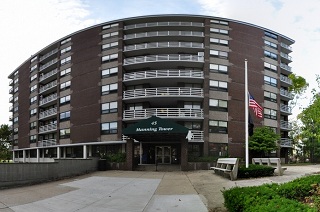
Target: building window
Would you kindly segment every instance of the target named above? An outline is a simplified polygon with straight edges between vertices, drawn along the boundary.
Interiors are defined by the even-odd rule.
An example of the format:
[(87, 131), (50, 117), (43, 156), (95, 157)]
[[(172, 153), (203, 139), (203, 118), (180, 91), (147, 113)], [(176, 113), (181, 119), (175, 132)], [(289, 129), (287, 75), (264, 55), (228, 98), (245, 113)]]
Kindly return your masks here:
[(216, 64), (210, 64), (210, 71), (222, 73), (227, 73), (228, 71), (228, 66)]
[(115, 101), (116, 102), (111, 102), (103, 103), (102, 106), (102, 114), (113, 113), (117, 112), (118, 111), (117, 108), (117, 102)]
[(35, 109), (31, 109), (30, 112), (30, 117), (35, 116), (37, 113), (37, 108), (33, 108)]
[(188, 159), (189, 157), (192, 161), (193, 158), (197, 158), (201, 156), (202, 154), (202, 150), (199, 144), (195, 144), (189, 143), (188, 146)]
[(36, 92), (37, 86), (38, 85), (35, 85), (30, 88), (30, 93), (34, 92), (35, 90)]
[(215, 24), (224, 25), (228, 25), (228, 22), (226, 21), (214, 20), (210, 20), (211, 23)]
[(264, 108), (264, 117), (270, 119), (277, 120), (277, 111), (272, 109), (266, 108)]
[(111, 68), (110, 68), (102, 70), (102, 78), (108, 77), (112, 76), (117, 75), (118, 71), (118, 67), (113, 67)]
[(30, 130), (36, 129), (37, 127), (37, 122), (35, 121), (36, 122), (31, 122), (30, 125)]
[(210, 89), (212, 90), (221, 91), (228, 91), (228, 86), (227, 88), (228, 83), (223, 81), (214, 80), (210, 80), (209, 85), (210, 85)]
[(220, 157), (224, 157), (228, 156), (228, 144), (222, 143), (215, 143), (209, 142), (209, 156)]
[(102, 50), (104, 50), (116, 47), (117, 45), (118, 47), (118, 42), (110, 42), (112, 43), (103, 44), (102, 46)]
[(273, 102), (277, 102), (277, 95), (278, 94), (274, 93), (268, 91), (264, 91), (264, 98), (265, 100)]
[(221, 51), (217, 50), (210, 50), (210, 55), (215, 57), (224, 58), (228, 58), (228, 52)]
[(32, 66), (30, 70), (30, 72), (32, 72), (36, 70), (37, 68), (37, 64), (33, 66)]
[(210, 38), (210, 42), (216, 44), (221, 45), (228, 46), (228, 40), (214, 38)]
[(267, 70), (272, 71), (277, 73), (277, 66), (275, 65), (269, 64), (271, 63), (264, 62), (264, 66), (265, 70)]
[(227, 123), (227, 121), (213, 120), (209, 120), (209, 133), (216, 133), (227, 134), (228, 130)]
[(266, 84), (276, 87), (277, 85), (277, 79), (267, 76), (264, 76), (264, 80), (265, 84)]
[(215, 33), (221, 34), (228, 35), (228, 30), (215, 28), (210, 28), (210, 32)]
[(62, 97), (60, 99), (60, 105), (70, 104), (68, 103), (70, 103), (70, 99), (71, 99), (70, 95)]
[(202, 128), (202, 123), (200, 122), (184, 122), (184, 126), (190, 130), (201, 130)]
[(70, 138), (70, 128), (65, 128), (67, 129), (60, 129), (59, 135), (60, 139), (63, 139)]
[(63, 45), (71, 41), (71, 38), (68, 38), (60, 42), (61, 45)]
[(62, 58), (60, 62), (61, 66), (71, 62), (71, 56), (68, 57), (63, 59)]
[(110, 38), (111, 37), (118, 36), (119, 32), (118, 34), (118, 31), (114, 32), (108, 33), (102, 35), (102, 39)]
[(274, 34), (269, 32), (265, 32), (265, 36), (272, 38), (277, 40), (278, 36)]
[(37, 74), (35, 74), (30, 77), (30, 82), (35, 81), (33, 80), (37, 79)]
[(71, 68), (69, 68), (62, 70), (60, 73), (60, 77), (62, 77), (70, 74), (71, 72)]
[(118, 86), (118, 84), (116, 83), (112, 83), (114, 84), (110, 84), (102, 86), (102, 95), (106, 95), (110, 93), (114, 93), (117, 92)]
[(71, 84), (71, 81), (67, 81), (65, 82), (60, 84), (60, 90), (64, 90), (70, 88)]
[(118, 59), (118, 54), (110, 54), (112, 55), (107, 55), (102, 57), (102, 63), (105, 63), (115, 61)]
[(184, 108), (189, 109), (201, 109), (201, 103), (199, 102), (184, 102)]
[(35, 135), (31, 135), (30, 138), (30, 143), (35, 143), (37, 140), (37, 136)]
[(224, 112), (228, 111), (228, 104), (226, 103), (229, 103), (225, 100), (213, 99), (209, 99), (209, 104), (210, 110), (219, 111), (224, 111)]
[(113, 24), (111, 24), (103, 26), (102, 29), (104, 30), (105, 29), (109, 29), (110, 28), (119, 26), (119, 24), (117, 23)]
[(71, 51), (71, 46), (69, 46), (65, 48), (60, 51), (61, 55), (66, 53), (70, 51)]
[(277, 44), (274, 43), (266, 40), (264, 42), (266, 46), (268, 46), (272, 48), (277, 49)]
[(264, 53), (265, 56), (275, 60), (277, 60), (277, 54), (270, 52), (265, 50)]
[(113, 134), (117, 133), (117, 122), (105, 122), (107, 123), (102, 123), (101, 126), (101, 134), (105, 135), (106, 134)]
[(13, 119), (13, 123), (17, 123), (18, 121), (18, 117), (16, 117)]
[(35, 96), (31, 98), (30, 101), (30, 105), (36, 103), (37, 101), (37, 96)]
[(143, 108), (143, 104), (141, 103), (131, 103), (133, 104), (128, 104), (127, 107), (128, 110), (142, 110)]
[(60, 113), (60, 122), (70, 120), (70, 111), (68, 111)]

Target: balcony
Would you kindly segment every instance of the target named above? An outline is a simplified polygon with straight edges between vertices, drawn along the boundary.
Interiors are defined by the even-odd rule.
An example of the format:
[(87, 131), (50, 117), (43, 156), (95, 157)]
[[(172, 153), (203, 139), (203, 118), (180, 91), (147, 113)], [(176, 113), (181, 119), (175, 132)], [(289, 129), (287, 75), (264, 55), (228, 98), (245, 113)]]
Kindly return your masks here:
[(195, 22), (152, 22), (150, 23), (143, 23), (130, 25), (124, 26), (125, 31), (126, 30), (140, 28), (151, 27), (168, 26), (178, 26), (191, 27), (189, 26), (198, 27), (203, 27), (204, 25), (203, 23)]
[(288, 53), (292, 52), (292, 47), (286, 44), (281, 42), (280, 45), (282, 49), (280, 50), (282, 50), (286, 53)]
[(12, 103), (13, 101), (13, 97), (12, 95), (9, 99), (9, 102)]
[(286, 76), (281, 74), (280, 75), (280, 80), (282, 84), (281, 85), (291, 86), (292, 84), (292, 80)]
[(13, 88), (10, 88), (9, 93), (9, 94), (13, 94)]
[(53, 55), (57, 53), (58, 51), (58, 49), (55, 49), (51, 51), (40, 57), (39, 62), (40, 62)]
[(292, 61), (292, 57), (287, 54), (286, 54), (282, 52), (280, 52), (280, 55), (283, 60), (284, 58), (284, 62), (287, 63), (293, 62)]
[(151, 31), (153, 32), (148, 32), (136, 33), (124, 35), (124, 40), (140, 38), (149, 37), (166, 36), (188, 36), (203, 37), (204, 35), (204, 33), (203, 32), (195, 31)]
[(292, 68), (289, 66), (283, 63), (280, 63), (280, 65), (281, 69), (285, 70), (290, 73), (292, 73)]
[(41, 147), (46, 147), (53, 146), (57, 145), (57, 143), (56, 139), (47, 139), (49, 140), (44, 140), (38, 141), (38, 145), (36, 146)]
[(204, 142), (203, 135), (203, 131), (195, 130), (191, 130), (191, 131), (193, 135), (191, 139), (191, 140), (188, 141), (190, 142)]
[(286, 90), (281, 88), (280, 90), (280, 94), (283, 98), (284, 97), (286, 98), (284, 99), (291, 100), (294, 98), (294, 95), (290, 92)]
[(203, 98), (203, 89), (201, 88), (189, 88), (185, 87), (181, 88), (177, 87), (161, 87), (159, 88), (152, 88), (140, 89), (130, 90), (124, 91), (123, 96), (123, 100), (138, 98), (159, 97), (190, 97)]
[(10, 106), (9, 108), (9, 112), (13, 112), (13, 106)]
[(57, 124), (55, 123), (51, 124), (50, 124), (39, 127), (39, 133), (45, 133), (57, 130)]
[(12, 86), (14, 81), (12, 80), (10, 80), (9, 85), (10, 86)]
[(55, 94), (53, 94), (44, 98), (41, 100), (40, 99), (39, 106), (42, 106), (51, 102), (57, 99), (58, 96), (56, 92)]
[(124, 51), (129, 51), (145, 49), (158, 48), (198, 48), (202, 49), (204, 48), (204, 44), (203, 43), (191, 42), (152, 42), (150, 43), (144, 43), (140, 44), (128, 45), (124, 47)]
[(201, 109), (197, 109), (177, 108), (146, 108), (148, 109), (127, 110), (124, 111), (123, 115), (123, 119), (126, 120), (133, 120), (144, 119), (148, 118), (152, 116), (155, 116), (163, 118), (180, 119), (199, 119), (203, 119), (203, 110)]
[(280, 128), (281, 130), (285, 130), (289, 131), (292, 130), (292, 124), (290, 122), (281, 120), (280, 123)]
[(52, 109), (46, 110), (44, 111), (39, 113), (39, 120), (51, 117), (57, 114), (57, 107), (53, 108), (50, 108)]
[(48, 91), (53, 88), (57, 86), (57, 80), (53, 81), (41, 87), (40, 86), (39, 93), (39, 94), (44, 93), (46, 91)]
[(292, 140), (288, 138), (281, 138), (280, 143), (280, 147), (283, 147), (292, 148), (293, 146)]
[(288, 114), (292, 114), (292, 108), (289, 106), (284, 104), (280, 104), (280, 112), (282, 112)]
[(41, 74), (39, 78), (39, 82), (43, 82), (47, 79), (50, 79), (50, 77), (55, 76), (58, 71), (58, 69), (55, 69), (45, 74)]
[(40, 71), (42, 71), (52, 65), (56, 63), (57, 63), (58, 59), (56, 58), (52, 60), (45, 64), (41, 66), (40, 67)]
[(9, 116), (9, 121), (13, 121), (13, 116)]

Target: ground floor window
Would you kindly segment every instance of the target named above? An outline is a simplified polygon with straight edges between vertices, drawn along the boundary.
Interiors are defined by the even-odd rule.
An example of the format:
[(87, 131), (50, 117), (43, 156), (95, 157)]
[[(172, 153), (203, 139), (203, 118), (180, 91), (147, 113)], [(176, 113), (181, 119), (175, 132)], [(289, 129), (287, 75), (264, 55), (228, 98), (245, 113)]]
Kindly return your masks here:
[(222, 143), (209, 143), (209, 156), (221, 157), (225, 157), (228, 156), (228, 144)]
[(188, 161), (197, 161), (197, 158), (201, 157), (202, 155), (203, 157), (203, 145), (202, 143), (198, 143), (192, 144), (194, 143), (189, 143), (188, 146)]

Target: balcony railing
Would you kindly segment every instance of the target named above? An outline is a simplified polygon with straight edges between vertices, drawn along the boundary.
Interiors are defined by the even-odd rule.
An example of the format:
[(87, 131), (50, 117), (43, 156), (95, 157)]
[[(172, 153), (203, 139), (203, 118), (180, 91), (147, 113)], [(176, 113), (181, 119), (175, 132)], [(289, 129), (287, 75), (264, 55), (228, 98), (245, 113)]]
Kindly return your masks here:
[(51, 56), (52, 55), (57, 53), (58, 51), (58, 49), (55, 49), (51, 51), (40, 57), (40, 61), (39, 59), (40, 62), (45, 59)]
[(280, 104), (280, 111), (283, 112), (290, 114), (292, 113), (292, 108), (289, 106), (284, 104)]
[(10, 104), (12, 101), (13, 103), (13, 99), (12, 95), (9, 99)]
[(143, 119), (148, 118), (152, 116), (154, 116), (166, 118), (175, 118), (180, 119), (178, 118), (198, 119), (203, 119), (203, 110), (201, 109), (197, 109), (177, 108), (147, 108), (147, 109), (127, 110), (124, 111), (123, 115), (123, 119)]
[(57, 124), (55, 123), (51, 124), (50, 124), (39, 127), (39, 133), (43, 133), (53, 131), (57, 129)]
[(41, 93), (52, 88), (57, 86), (57, 80), (53, 81), (41, 87), (40, 86), (39, 93)]
[(193, 135), (191, 139), (191, 140), (188, 141), (190, 142), (204, 142), (203, 135), (203, 131), (195, 130), (191, 130), (191, 131)]
[(292, 68), (289, 66), (283, 63), (280, 63), (280, 67), (285, 70), (291, 72), (292, 72)]
[(284, 82), (290, 85), (292, 85), (292, 80), (286, 76), (281, 74), (280, 77), (280, 81)]
[(124, 59), (124, 65), (127, 65), (139, 63), (153, 62), (162, 61), (185, 61), (200, 62), (204, 62), (204, 57), (203, 57), (196, 55), (180, 55), (172, 54), (170, 55), (157, 55), (141, 56), (128, 58)]
[(124, 78), (123, 81), (137, 80), (139, 79), (158, 78), (172, 78), (170, 77), (179, 78), (187, 78), (185, 77), (192, 78), (198, 78), (202, 79), (204, 78), (203, 71), (189, 70), (180, 70), (173, 69), (169, 70), (154, 70), (144, 71), (129, 73), (124, 74)]
[(52, 108), (48, 110), (46, 110), (44, 111), (39, 113), (39, 119), (41, 119), (52, 116), (52, 115), (56, 115), (57, 113), (57, 108), (55, 107), (56, 108)]
[(13, 112), (13, 106), (10, 106), (9, 108), (9, 112)]
[(195, 22), (153, 22), (149, 23), (143, 23), (130, 25), (124, 26), (124, 28), (125, 30), (139, 28), (149, 27), (164, 26), (188, 26), (203, 27), (204, 25), (203, 23)]
[(13, 85), (13, 82), (15, 81), (11, 80), (10, 79), (9, 86)]
[(203, 89), (201, 88), (187, 88), (171, 87), (162, 87), (158, 88), (152, 88), (140, 89), (130, 90), (124, 91), (123, 96), (123, 100), (128, 99), (144, 97), (152, 97), (156, 96), (163, 97), (173, 96), (175, 97), (180, 96), (184, 96), (192, 97), (190, 96), (197, 97), (203, 97)]
[(280, 146), (283, 147), (291, 147), (292, 149), (293, 145), (292, 140), (288, 138), (281, 138), (280, 142)]
[(58, 72), (58, 69), (55, 69), (45, 74), (40, 75), (39, 80), (40, 82), (54, 75)]
[(290, 99), (293, 99), (294, 95), (290, 92), (286, 90), (282, 89), (280, 89), (280, 95)]
[(292, 61), (292, 57), (287, 54), (286, 54), (282, 52), (280, 52), (280, 56), (290, 61)]
[(281, 42), (280, 46), (281, 44), (281, 48), (282, 47), (290, 51), (292, 51), (292, 47), (286, 44)]
[(40, 71), (41, 71), (54, 64), (57, 63), (58, 59), (56, 58), (52, 60), (45, 64), (40, 67)]
[(44, 140), (38, 141), (38, 147), (44, 147), (53, 146), (57, 145), (57, 143), (56, 139), (47, 139), (49, 140)]
[(149, 43), (144, 43), (140, 44), (128, 45), (124, 47), (124, 51), (128, 51), (144, 49), (157, 48), (196, 48), (204, 48), (204, 47), (203, 43), (191, 42), (153, 42)]
[(53, 94), (44, 98), (41, 100), (40, 100), (39, 104), (40, 106), (49, 102), (56, 100), (58, 96), (56, 92), (55, 94)]
[(130, 34), (125, 35), (124, 37), (125, 41), (127, 39), (141, 38), (146, 37), (165, 36), (188, 36), (203, 37), (204, 35), (204, 33), (203, 32), (195, 31), (154, 31), (150, 32), (146, 32)]
[(280, 123), (280, 128), (286, 130), (292, 130), (292, 123), (289, 123), (291, 122), (281, 120)]
[(10, 94), (13, 94), (13, 88), (10, 88), (9, 91)]

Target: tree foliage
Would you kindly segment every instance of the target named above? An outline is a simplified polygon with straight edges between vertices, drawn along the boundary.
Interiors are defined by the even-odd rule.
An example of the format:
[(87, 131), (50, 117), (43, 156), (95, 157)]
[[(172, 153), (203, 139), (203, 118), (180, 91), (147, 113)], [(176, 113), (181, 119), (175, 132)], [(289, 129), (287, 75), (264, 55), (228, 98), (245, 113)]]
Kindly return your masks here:
[(249, 139), (249, 150), (259, 153), (267, 153), (269, 152), (277, 149), (277, 142), (280, 138), (280, 135), (276, 134), (270, 127), (264, 126), (262, 127), (256, 128), (254, 129), (254, 133)]
[(305, 78), (296, 75), (292, 73), (288, 77), (290, 80), (291, 78), (292, 84), (289, 88), (289, 90), (294, 96), (293, 100), (291, 101), (291, 105), (293, 108), (297, 104), (299, 99), (304, 98), (303, 95), (308, 87), (309, 85), (310, 84), (306, 82)]
[(10, 138), (12, 134), (12, 133), (8, 125), (6, 124), (2, 124), (0, 127), (0, 159), (5, 160), (10, 159), (11, 155), (9, 150), (10, 142)]

